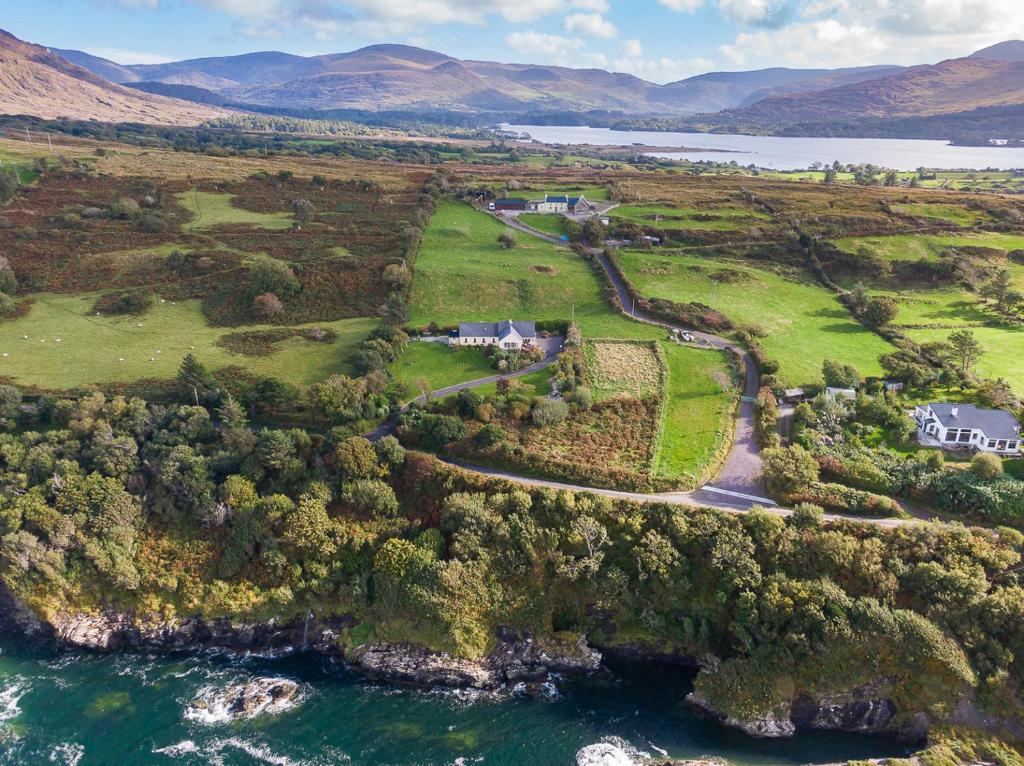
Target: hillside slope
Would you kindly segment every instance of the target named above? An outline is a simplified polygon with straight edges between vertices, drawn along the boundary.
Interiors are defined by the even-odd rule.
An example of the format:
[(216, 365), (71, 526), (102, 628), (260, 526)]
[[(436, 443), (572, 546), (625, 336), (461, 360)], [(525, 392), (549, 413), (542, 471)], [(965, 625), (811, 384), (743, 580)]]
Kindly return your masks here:
[(116, 85), (40, 46), (24, 42), (0, 29), (0, 114), (29, 114), (48, 119), (61, 117), (109, 122), (134, 122), (156, 124), (195, 125), (209, 119), (229, 114), (226, 110), (132, 90)]
[(1024, 104), (1024, 61), (998, 60), (972, 57), (945, 61), (938, 64), (912, 67), (884, 77), (815, 92), (773, 97), (743, 108), (707, 116), (704, 124), (741, 128), (757, 127), (763, 130), (774, 130), (797, 124), (839, 122), (853, 120), (922, 117), (966, 112), (982, 108), (1010, 106)]

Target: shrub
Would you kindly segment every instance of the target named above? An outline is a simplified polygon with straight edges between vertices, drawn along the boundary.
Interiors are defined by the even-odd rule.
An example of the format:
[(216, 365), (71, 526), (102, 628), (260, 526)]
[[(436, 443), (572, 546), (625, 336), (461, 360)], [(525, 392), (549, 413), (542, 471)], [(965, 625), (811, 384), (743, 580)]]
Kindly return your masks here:
[(337, 469), (344, 478), (350, 480), (368, 478), (378, 473), (377, 454), (372, 444), (362, 437), (353, 437), (346, 439), (337, 446), (334, 453), (334, 462)]
[(359, 479), (343, 485), (341, 499), (360, 513), (365, 513), (377, 518), (392, 518), (399, 514), (399, 504), (393, 488), (383, 481), (376, 479)]
[(478, 448), (486, 449), (505, 442), (507, 437), (505, 431), (498, 424), (488, 424), (479, 430), (474, 438), (474, 443)]
[(537, 399), (533, 406), (531, 413), (532, 422), (539, 427), (554, 425), (563, 422), (568, 418), (569, 412), (569, 407), (565, 401), (558, 399)]
[(467, 432), (467, 428), (463, 421), (456, 417), (443, 415), (428, 414), (423, 417), (420, 423), (420, 429), (426, 446), (435, 449), (443, 449), (447, 444), (465, 439)]
[(98, 299), (93, 308), (97, 312), (109, 315), (141, 315), (148, 311), (153, 301), (152, 295), (140, 292), (125, 292), (123, 293), (109, 293)]
[(515, 248), (517, 243), (515, 237), (509, 233), (506, 232), (499, 235), (497, 239), (499, 245), (506, 250)]
[(798, 444), (787, 448), (770, 448), (763, 453), (765, 477), (769, 492), (784, 496), (796, 493), (808, 488), (819, 479), (819, 465), (812, 454)]
[(871, 328), (878, 329), (887, 325), (897, 316), (899, 309), (898, 304), (895, 299), (888, 296), (880, 296), (869, 300), (863, 314), (863, 321)]
[(301, 288), (301, 284), (288, 264), (283, 261), (268, 257), (264, 257), (257, 260), (249, 269), (250, 293), (253, 297), (261, 294), (272, 293), (285, 301), (299, 292)]
[(14, 272), (6, 256), (0, 255), (0, 292), (10, 295), (16, 294), (18, 287), (18, 282)]
[(280, 299), (273, 293), (264, 293), (254, 298), (252, 308), (255, 317), (267, 319), (275, 317), (284, 312), (284, 306)]
[(803, 502), (796, 505), (793, 510), (792, 522), (797, 528), (804, 529), (813, 529), (821, 526), (825, 512), (821, 506), (811, 503)]
[(1004, 472), (1003, 462), (999, 456), (991, 453), (982, 452), (977, 454), (972, 458), (971, 465), (971, 470), (977, 477), (987, 480), (993, 480), (1002, 476)]
[(297, 199), (292, 202), (292, 209), (295, 220), (302, 222), (314, 220), (317, 212), (313, 203), (305, 199)]

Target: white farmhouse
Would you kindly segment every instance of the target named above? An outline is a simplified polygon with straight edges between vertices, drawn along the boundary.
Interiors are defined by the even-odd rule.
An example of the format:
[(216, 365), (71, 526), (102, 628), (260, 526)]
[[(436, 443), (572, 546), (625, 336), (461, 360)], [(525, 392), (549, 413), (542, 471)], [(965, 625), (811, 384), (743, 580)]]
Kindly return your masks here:
[(1018, 455), (1021, 450), (1021, 426), (1011, 413), (1001, 410), (984, 409), (968, 404), (931, 403), (927, 405), (915, 407), (914, 418), (918, 427), (918, 441), (925, 446), (939, 446), (951, 449), (964, 449), (1008, 455)]
[(536, 326), (534, 322), (527, 322), (508, 320), (503, 322), (491, 323), (462, 323), (459, 327), (458, 337), (454, 341), (455, 345), (462, 346), (498, 346), (504, 349), (517, 350), (535, 345), (537, 340)]

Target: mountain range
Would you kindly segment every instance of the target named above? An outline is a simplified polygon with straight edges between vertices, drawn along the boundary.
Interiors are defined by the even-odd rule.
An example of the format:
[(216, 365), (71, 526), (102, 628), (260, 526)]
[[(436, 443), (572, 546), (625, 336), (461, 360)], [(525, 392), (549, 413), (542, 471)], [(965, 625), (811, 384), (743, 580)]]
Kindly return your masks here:
[[(660, 86), (631, 75), (592, 69), (461, 60), (440, 53), (403, 45), (377, 45), (346, 53), (307, 57), (268, 52), (149, 65), (122, 65), (75, 50), (55, 50), (60, 56), (114, 82), (153, 89), (151, 83), (199, 88), (216, 93), (221, 99), (255, 106), (304, 109), (435, 110), (482, 112), (563, 111), (615, 111), (633, 114), (687, 115), (733, 108), (775, 93), (806, 92), (859, 82), (901, 69), (890, 65), (836, 70), (775, 68), (755, 71), (711, 73)], [(183, 92), (164, 88), (162, 92)]]
[(683, 129), (837, 135), (872, 125), (899, 123), (901, 130), (943, 132), (955, 124), (986, 130), (987, 121), (998, 115), (1000, 130), (1024, 107), (1024, 41), (1007, 41), (961, 58), (911, 67), (884, 65), (831, 70), (774, 68), (739, 72), (713, 72), (661, 85), (631, 75), (598, 69), (462, 60), (441, 53), (405, 45), (379, 44), (350, 52), (307, 57), (279, 52), (261, 52), (147, 65), (124, 65), (80, 51), (41, 48), (0, 31), (0, 111), (115, 121), (194, 123), (229, 113), (224, 107), (257, 111), (384, 111), (513, 117), (518, 115), (611, 114), (628, 120), (653, 118)]

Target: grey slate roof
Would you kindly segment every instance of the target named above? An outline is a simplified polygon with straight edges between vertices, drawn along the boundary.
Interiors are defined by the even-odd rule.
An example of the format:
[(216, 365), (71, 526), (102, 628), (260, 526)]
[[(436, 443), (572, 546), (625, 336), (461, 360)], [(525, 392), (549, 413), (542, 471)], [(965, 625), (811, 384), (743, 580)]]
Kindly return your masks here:
[(569, 197), (566, 195), (547, 195), (545, 201), (548, 203), (569, 203)]
[(497, 337), (501, 339), (506, 338), (512, 327), (524, 338), (536, 338), (536, 327), (535, 322), (529, 322), (509, 320), (496, 323), (462, 323), (459, 327), (459, 337)]
[[(931, 403), (929, 407), (944, 428), (977, 429), (983, 432), (988, 439), (1010, 439), (1015, 440), (1020, 438), (1020, 425), (1017, 420), (1011, 413), (1001, 410), (983, 409), (970, 404)], [(956, 416), (952, 414), (956, 409)]]

